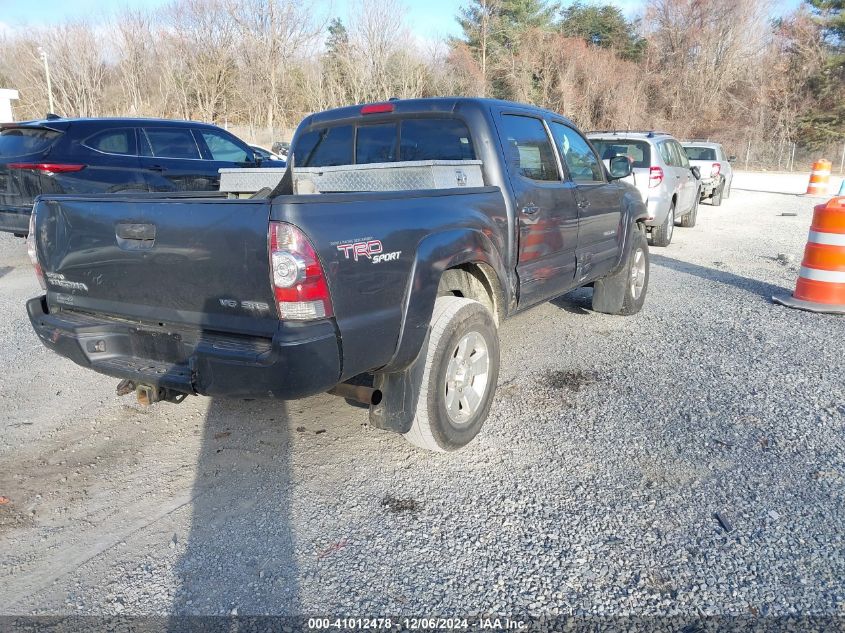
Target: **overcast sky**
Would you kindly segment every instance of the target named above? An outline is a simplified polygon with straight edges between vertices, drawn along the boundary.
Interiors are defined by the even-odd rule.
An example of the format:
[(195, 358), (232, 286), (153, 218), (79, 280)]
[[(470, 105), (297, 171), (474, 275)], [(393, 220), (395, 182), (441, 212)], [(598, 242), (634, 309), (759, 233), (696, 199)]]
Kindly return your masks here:
[[(24, 0), (0, 0), (0, 30), (27, 25), (35, 26), (53, 24), (70, 19), (86, 19), (97, 21), (117, 12), (123, 7), (142, 8), (166, 5), (170, 0), (36, 0), (28, 2)], [(460, 30), (455, 18), (459, 8), (465, 3), (461, 0), (403, 0), (407, 10), (407, 23), (417, 37), (428, 40), (435, 40), (445, 36), (458, 34)], [(349, 0), (315, 0), (310, 5), (322, 12), (324, 17), (337, 16), (346, 21)], [(629, 17), (637, 14), (642, 8), (643, 0), (612, 0), (612, 4), (619, 5)], [(778, 4), (778, 10), (794, 8), (802, 0), (775, 0)]]

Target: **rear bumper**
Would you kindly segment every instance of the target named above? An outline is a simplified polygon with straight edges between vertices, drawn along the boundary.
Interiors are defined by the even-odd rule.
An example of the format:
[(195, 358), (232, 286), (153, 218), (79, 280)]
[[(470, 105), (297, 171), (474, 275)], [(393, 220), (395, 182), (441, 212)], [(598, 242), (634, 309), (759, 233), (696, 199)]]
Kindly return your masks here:
[(30, 216), (32, 211), (31, 207), (0, 207), (0, 231), (24, 234), (28, 234)]
[[(174, 332), (150, 326), (76, 312), (49, 312), (45, 295), (28, 300), (27, 308), (32, 325), (44, 345), (82, 366), (107, 375), (184, 393), (223, 397), (297, 399), (326, 391), (337, 384), (340, 374), (340, 349), (334, 323), (329, 320), (305, 324), (281, 324), (273, 339), (230, 335), (203, 331)], [(176, 339), (180, 350), (175, 357), (172, 350)]]

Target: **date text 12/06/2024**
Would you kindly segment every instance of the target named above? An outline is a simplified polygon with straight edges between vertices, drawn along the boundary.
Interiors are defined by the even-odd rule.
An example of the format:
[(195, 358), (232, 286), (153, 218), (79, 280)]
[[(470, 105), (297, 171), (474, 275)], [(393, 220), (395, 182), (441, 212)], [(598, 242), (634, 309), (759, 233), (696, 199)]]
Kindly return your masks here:
[(526, 622), (505, 617), (445, 618), (351, 618), (308, 618), (308, 628), (312, 630), (387, 630), (396, 629), (406, 631), (418, 630), (423, 631), (452, 630), (516, 631), (524, 629), (528, 626)]

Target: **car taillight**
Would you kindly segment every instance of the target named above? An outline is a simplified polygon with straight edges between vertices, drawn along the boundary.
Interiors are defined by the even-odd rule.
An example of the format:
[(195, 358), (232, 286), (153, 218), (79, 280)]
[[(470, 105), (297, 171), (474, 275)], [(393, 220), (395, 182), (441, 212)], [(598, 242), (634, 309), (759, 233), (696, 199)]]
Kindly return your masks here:
[(279, 318), (285, 320), (308, 320), (334, 316), (325, 274), (314, 250), (307, 238), (298, 228), (290, 224), (281, 222), (270, 222), (269, 238), (270, 272)]
[(33, 208), (30, 218), (27, 239), (27, 249), (30, 260), (35, 270), (36, 275), (42, 288), (46, 290), (46, 284), (42, 268), (38, 260), (35, 239), (35, 213)]
[(8, 168), (15, 169), (41, 171), (52, 174), (57, 173), (78, 172), (85, 168), (84, 164), (43, 163), (9, 163)]
[(711, 167), (711, 171), (710, 175), (712, 179), (713, 178), (717, 177), (720, 173), (721, 166), (720, 163), (713, 163)]
[(654, 188), (661, 184), (664, 178), (664, 173), (661, 167), (657, 166), (650, 167), (649, 182), (649, 188)]

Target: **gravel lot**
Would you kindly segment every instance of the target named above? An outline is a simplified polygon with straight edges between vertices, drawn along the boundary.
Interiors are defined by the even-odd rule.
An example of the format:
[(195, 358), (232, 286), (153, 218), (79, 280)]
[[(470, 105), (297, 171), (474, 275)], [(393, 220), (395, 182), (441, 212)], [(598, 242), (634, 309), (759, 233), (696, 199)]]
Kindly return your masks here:
[(589, 291), (581, 290), (502, 324), (502, 369), (496, 402), (481, 436), (461, 453), (440, 455), (417, 451), (400, 437), (368, 428), (366, 412), (327, 395), (294, 402), (226, 401), (198, 397), (145, 409), (114, 395), (115, 380), (87, 372), (41, 347), (29, 327), (23, 301), (39, 292), (22, 241), (0, 234), (0, 494), (11, 500), (0, 508), (0, 614), (84, 614), (408, 614), (845, 614), (845, 319), (773, 306), (770, 295), (792, 292), (814, 201), (807, 198), (736, 190), (720, 209), (702, 205), (696, 229), (676, 229), (675, 244), (652, 252), (651, 281), (645, 311), (633, 318), (616, 318), (589, 312)]

